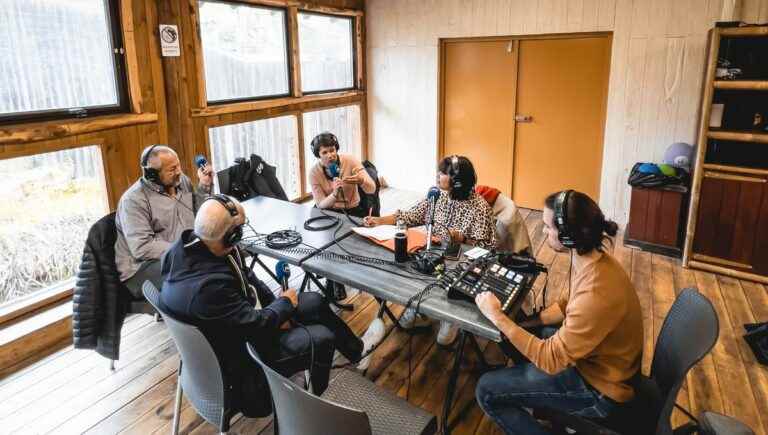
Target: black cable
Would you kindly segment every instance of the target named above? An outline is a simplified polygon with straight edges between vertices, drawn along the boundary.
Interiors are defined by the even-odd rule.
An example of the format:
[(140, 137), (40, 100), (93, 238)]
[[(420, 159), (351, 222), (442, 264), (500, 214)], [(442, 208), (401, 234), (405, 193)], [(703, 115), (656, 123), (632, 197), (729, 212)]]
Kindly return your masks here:
[(673, 405), (682, 412), (698, 426), (700, 425), (698, 419), (693, 416), (689, 411), (680, 405), (676, 403)]
[[(305, 221), (303, 226), (306, 230), (311, 231), (324, 231), (339, 225), (340, 222), (339, 218), (323, 213), (323, 215), (310, 218)], [(324, 225), (320, 225), (314, 226), (312, 224), (319, 221), (323, 221), (329, 219), (330, 223)]]
[(281, 230), (279, 231), (275, 231), (267, 235), (264, 241), (265, 241), (266, 246), (272, 249), (284, 249), (296, 246), (303, 242), (301, 234), (293, 230)]

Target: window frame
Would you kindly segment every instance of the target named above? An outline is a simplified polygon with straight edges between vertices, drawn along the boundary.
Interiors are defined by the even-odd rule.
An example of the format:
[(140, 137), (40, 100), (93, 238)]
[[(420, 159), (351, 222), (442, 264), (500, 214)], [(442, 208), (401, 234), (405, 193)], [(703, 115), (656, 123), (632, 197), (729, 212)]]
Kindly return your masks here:
[(297, 18), (296, 39), (298, 47), (299, 56), (297, 56), (297, 63), (296, 68), (300, 69), (303, 78), (303, 71), (301, 71), (301, 63), (300, 54), (301, 53), (298, 19), (300, 14), (304, 14), (324, 16), (348, 20), (350, 24), (350, 49), (352, 64), (352, 86), (343, 88), (325, 89), (313, 91), (303, 91), (301, 82), (297, 86), (301, 91), (302, 95), (311, 95), (358, 90), (357, 76), (358, 74), (358, 64), (357, 41), (355, 17), (315, 11), (308, 9), (303, 9), (299, 8), (297, 12)]
[[(287, 7), (282, 7), (263, 4), (258, 4), (246, 1), (228, 0), (196, 0), (196, 6), (198, 10), (197, 28), (199, 29), (200, 53), (202, 71), (200, 71), (201, 77), (204, 82), (203, 90), (205, 93), (205, 101), (207, 106), (219, 106), (239, 103), (251, 101), (258, 101), (289, 97), (292, 95), (293, 81), (293, 66), (291, 61), (290, 28), (289, 11)], [(285, 93), (256, 96), (243, 97), (220, 100), (209, 100), (207, 93), (207, 82), (208, 78), (205, 66), (205, 61), (204, 44), (202, 38), (202, 31), (199, 11), (201, 2), (229, 4), (260, 9), (266, 9), (279, 10), (283, 12), (283, 20), (285, 43), (285, 56), (287, 80), (287, 90)]]
[[(0, 327), (13, 323), (27, 316), (42, 312), (71, 298), (74, 291), (76, 276), (76, 272), (70, 278), (57, 282), (14, 300), (0, 304)], [(7, 159), (27, 157), (48, 153), (59, 152), (91, 146), (96, 146), (102, 172), (100, 181), (103, 185), (108, 213), (113, 211), (115, 203), (112, 194), (112, 186), (108, 174), (110, 170), (107, 158), (108, 141), (101, 135), (75, 141), (64, 146), (45, 146), (17, 155), (8, 156)]]
[(0, 125), (16, 124), (67, 119), (83, 119), (106, 115), (129, 113), (131, 105), (127, 70), (126, 49), (123, 35), (123, 31), (120, 0), (103, 0), (109, 25), (108, 27), (114, 65), (113, 77), (116, 83), (116, 88), (118, 103), (114, 105), (109, 105), (65, 108), (0, 114)]

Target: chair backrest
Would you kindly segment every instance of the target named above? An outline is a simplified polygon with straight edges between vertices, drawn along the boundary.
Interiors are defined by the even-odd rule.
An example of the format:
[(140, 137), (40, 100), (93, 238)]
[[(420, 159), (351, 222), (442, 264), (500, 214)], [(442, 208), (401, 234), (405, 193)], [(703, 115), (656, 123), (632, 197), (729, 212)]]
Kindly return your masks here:
[(159, 308), (160, 295), (157, 289), (150, 281), (146, 281), (143, 286), (143, 293), (146, 298), (163, 317), (165, 323), (181, 357), (181, 371), (179, 375), (184, 394), (197, 411), (205, 420), (219, 428), (229, 425), (225, 420), (226, 416), (225, 385), (222, 368), (210, 343), (200, 330), (194, 326), (175, 319)]
[(673, 434), (670, 418), (680, 388), (690, 368), (703, 358), (712, 348), (718, 339), (719, 327), (717, 315), (710, 301), (693, 288), (683, 290), (676, 299), (666, 317), (662, 326), (655, 349), (650, 375), (659, 388), (663, 404), (659, 418), (656, 434)]
[(303, 389), (272, 369), (260, 359), (250, 342), (247, 346), (250, 355), (262, 368), (266, 376), (271, 392), (278, 429), (281, 434), (288, 435), (324, 435), (328, 434), (345, 435), (371, 435), (371, 429), (369, 419), (365, 412), (342, 406), (313, 395)]

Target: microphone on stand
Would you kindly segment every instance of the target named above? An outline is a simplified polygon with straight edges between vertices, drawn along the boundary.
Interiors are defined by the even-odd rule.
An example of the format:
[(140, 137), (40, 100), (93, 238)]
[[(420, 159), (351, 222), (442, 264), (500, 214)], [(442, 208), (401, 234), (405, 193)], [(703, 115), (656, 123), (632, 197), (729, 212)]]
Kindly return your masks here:
[(282, 261), (278, 261), (275, 267), (275, 274), (278, 280), (281, 285), (283, 291), (286, 291), (288, 288), (288, 281), (291, 274), (290, 270), (290, 266), (286, 262), (281, 260)]
[(426, 251), (430, 250), (432, 246), (432, 238), (434, 222), (434, 217), (436, 209), (436, 204), (438, 199), (440, 195), (440, 190), (436, 187), (433, 186), (428, 192), (427, 199), (430, 205), (429, 214), (427, 222), (427, 240)]

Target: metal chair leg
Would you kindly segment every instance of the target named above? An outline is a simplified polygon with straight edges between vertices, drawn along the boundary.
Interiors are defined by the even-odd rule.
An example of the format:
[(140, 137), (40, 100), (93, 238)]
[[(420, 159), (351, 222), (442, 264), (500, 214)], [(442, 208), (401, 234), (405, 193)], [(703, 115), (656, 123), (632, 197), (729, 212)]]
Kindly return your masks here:
[(177, 435), (179, 431), (180, 416), (182, 396), (181, 371), (182, 365), (180, 360), (179, 368), (177, 374), (177, 386), (175, 399), (173, 420), (172, 425), (172, 434)]

